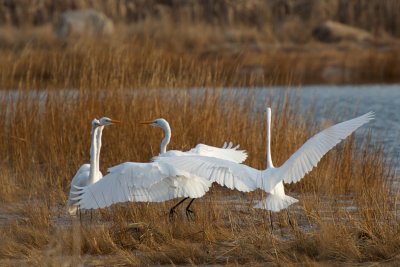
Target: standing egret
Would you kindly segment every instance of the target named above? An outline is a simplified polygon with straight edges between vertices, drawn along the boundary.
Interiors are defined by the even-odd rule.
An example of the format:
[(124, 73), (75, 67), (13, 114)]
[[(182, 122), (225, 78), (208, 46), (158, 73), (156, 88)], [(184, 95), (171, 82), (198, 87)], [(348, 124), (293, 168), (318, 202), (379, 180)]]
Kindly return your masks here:
[[(74, 200), (79, 200), (78, 206), (83, 209), (92, 209), (103, 208), (119, 202), (135, 201), (148, 202), (161, 202), (175, 198), (185, 198), (169, 210), (172, 217), (176, 207), (188, 198), (197, 198), (201, 197), (209, 190), (211, 183), (209, 180), (179, 169), (173, 167), (166, 163), (158, 162), (141, 163), (135, 162), (126, 162), (108, 169), (109, 173), (99, 181), (87, 187), (76, 186), (81, 195)], [(169, 124), (165, 119), (160, 118), (149, 122), (141, 123), (161, 128), (164, 133), (164, 137), (161, 142), (159, 157), (185, 157), (189, 155), (204, 156), (210, 156), (233, 162), (243, 162), (247, 157), (246, 151), (238, 150), (239, 146), (233, 147), (231, 143), (220, 148), (215, 147), (202, 144), (198, 144), (195, 148), (185, 152), (174, 150), (167, 152), (167, 145), (169, 144), (171, 136), (171, 130)], [(190, 205), (193, 201), (186, 207), (186, 214), (188, 219), (193, 212), (190, 209)]]
[(251, 191), (259, 188), (271, 194), (267, 199), (267, 203), (264, 207), (271, 210), (277, 211), (297, 201), (297, 200), (284, 194), (283, 182), (289, 183), (293, 183), (298, 181), (314, 168), (325, 154), (338, 143), (364, 124), (370, 121), (374, 117), (374, 113), (370, 112), (358, 117), (332, 126), (315, 135), (308, 140), (280, 167), (275, 168), (272, 163), (270, 149), (270, 120), (271, 112), (268, 107), (267, 112), (268, 137), (267, 138), (268, 149), (267, 156), (267, 169), (263, 170), (258, 170), (245, 165), (232, 162), (217, 158), (200, 156), (170, 157), (164, 157), (160, 156), (154, 159), (155, 162), (166, 163), (176, 168), (207, 179), (212, 182), (216, 182), (230, 188), (245, 192)]
[(107, 117), (103, 117), (99, 120), (95, 119), (92, 122), (91, 137), (90, 160), (90, 164), (83, 164), (79, 169), (73, 178), (71, 182), (69, 196), (67, 205), (69, 214), (73, 215), (77, 213), (78, 209), (77, 201), (73, 199), (80, 195), (76, 187), (80, 187), (95, 183), (102, 178), (102, 174), (99, 169), (99, 164), (101, 145), (101, 140), (102, 132), (105, 126), (117, 123), (121, 121), (113, 120)]
[[(258, 201), (254, 207), (255, 208), (265, 209), (271, 211), (277, 212), (281, 210), (286, 208), (292, 204), (298, 202), (298, 200), (285, 194), (283, 181), (280, 181), (269, 193), (269, 194), (264, 200)], [(267, 119), (266, 130), (267, 137), (266, 146), (267, 144), (266, 150), (266, 154), (267, 158), (266, 163), (267, 169), (274, 169), (275, 167), (273, 166), (271, 152), (271, 108), (267, 107), (265, 110)]]

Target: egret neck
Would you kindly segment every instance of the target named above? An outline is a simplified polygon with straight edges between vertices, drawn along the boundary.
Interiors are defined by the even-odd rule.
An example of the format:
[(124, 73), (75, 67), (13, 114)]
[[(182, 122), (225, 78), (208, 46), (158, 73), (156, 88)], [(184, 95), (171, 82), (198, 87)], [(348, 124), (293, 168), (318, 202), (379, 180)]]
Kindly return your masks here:
[(162, 128), (164, 133), (164, 137), (161, 143), (160, 148), (160, 154), (166, 153), (167, 149), (167, 145), (169, 144), (171, 137), (171, 131), (170, 127), (168, 123), (164, 124), (163, 124), (161, 128)]
[(266, 107), (267, 125), (266, 131), (267, 135), (267, 139), (266, 141), (267, 149), (267, 169), (270, 168), (274, 168), (272, 161), (271, 154), (271, 109), (268, 107), (267, 109)]
[(102, 143), (102, 133), (104, 129), (104, 126), (102, 125), (97, 127), (97, 141), (96, 156), (96, 160), (95, 173), (97, 178), (100, 174), (99, 163), (100, 165), (100, 154)]
[(97, 174), (97, 155), (97, 142), (98, 128), (100, 128), (96, 125), (92, 125), (91, 138), (90, 160), (89, 182), (88, 184), (94, 184), (92, 183), (96, 182)]

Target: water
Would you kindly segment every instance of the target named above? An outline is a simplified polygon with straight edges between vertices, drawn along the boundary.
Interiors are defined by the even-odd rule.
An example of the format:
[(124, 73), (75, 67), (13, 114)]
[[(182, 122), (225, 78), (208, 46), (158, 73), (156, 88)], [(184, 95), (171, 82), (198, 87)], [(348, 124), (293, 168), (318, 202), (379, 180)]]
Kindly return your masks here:
[[(334, 123), (361, 115), (370, 111), (376, 112), (375, 119), (366, 125), (363, 129), (371, 129), (372, 136), (375, 141), (383, 141), (388, 155), (395, 158), (399, 158), (400, 152), (400, 85), (352, 85), (346, 86), (324, 85), (317, 85), (315, 86), (303, 86), (299, 88), (293, 89), (282, 87), (259, 88), (259, 96), (257, 105), (264, 105), (266, 99), (270, 97), (272, 101), (282, 94), (288, 94), (298, 98), (302, 109), (306, 110), (310, 105), (314, 105), (315, 109), (314, 115), (316, 121), (331, 120), (331, 113), (338, 116), (339, 121), (334, 121)], [(400, 161), (397, 165), (400, 171)], [(246, 89), (235, 89), (241, 91)]]
[[(398, 85), (350, 85), (346, 86), (324, 85), (319, 85), (295, 87), (286, 87), (276, 86), (260, 88), (228, 88), (220, 90), (222, 94), (233, 94), (239, 98), (250, 93), (255, 96), (254, 110), (260, 110), (268, 101), (272, 104), (284, 95), (288, 94), (298, 99), (301, 107), (304, 111), (308, 110), (310, 105), (315, 106), (313, 115), (316, 122), (321, 122), (325, 120), (335, 123), (352, 118), (370, 111), (374, 111), (376, 115), (374, 120), (356, 132), (358, 134), (363, 133), (371, 129), (373, 141), (383, 141), (388, 156), (395, 159), (399, 158), (400, 152), (400, 142), (398, 137), (400, 133), (400, 84)], [(34, 97), (38, 97), (43, 104), (49, 94), (52, 94), (72, 102), (78, 99), (80, 94), (79, 90), (73, 89), (65, 89), (54, 91), (38, 91), (27, 93)], [(190, 96), (196, 98), (210, 89), (200, 88), (193, 88), (188, 90), (176, 89), (176, 98), (178, 102), (183, 97)], [(21, 91), (0, 91), (0, 97), (5, 96), (13, 102), (20, 97)], [(149, 93), (149, 90), (132, 90), (127, 94), (133, 94)], [(171, 95), (171, 90), (165, 89), (157, 91)], [(396, 160), (397, 168), (400, 174), (400, 161)], [(100, 95), (106, 98), (106, 91)]]

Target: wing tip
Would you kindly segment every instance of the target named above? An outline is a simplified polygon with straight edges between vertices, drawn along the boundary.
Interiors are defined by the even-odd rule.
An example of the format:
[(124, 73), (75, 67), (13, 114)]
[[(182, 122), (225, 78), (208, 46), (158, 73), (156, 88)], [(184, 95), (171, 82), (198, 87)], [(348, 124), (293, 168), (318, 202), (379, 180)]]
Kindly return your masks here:
[(361, 116), (365, 118), (367, 122), (371, 120), (375, 119), (375, 117), (376, 113), (374, 111), (370, 111), (365, 114)]

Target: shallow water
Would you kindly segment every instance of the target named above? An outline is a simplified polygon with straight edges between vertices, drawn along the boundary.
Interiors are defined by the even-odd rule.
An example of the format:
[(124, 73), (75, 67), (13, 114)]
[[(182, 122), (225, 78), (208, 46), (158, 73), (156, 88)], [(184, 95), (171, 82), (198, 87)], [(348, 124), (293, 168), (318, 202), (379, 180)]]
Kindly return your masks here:
[(235, 96), (239, 97), (246, 94), (251, 90), (256, 95), (255, 102), (255, 110), (259, 110), (267, 104), (274, 105), (274, 102), (282, 99), (283, 97), (288, 96), (293, 100), (297, 101), (304, 113), (310, 110), (310, 106), (313, 107), (313, 117), (317, 123), (327, 121), (332, 124), (335, 124), (356, 117), (371, 111), (375, 111), (375, 119), (355, 132), (356, 135), (363, 136), (366, 132), (371, 131), (372, 145), (383, 141), (385, 149), (385, 154), (394, 162), (397, 174), (398, 180), (400, 180), (400, 142), (397, 137), (400, 133), (400, 85), (350, 85), (346, 86), (324, 85), (311, 85), (313, 86), (287, 87), (275, 86), (259, 88), (235, 88), (225, 89), (228, 93), (233, 91)]
[(315, 120), (320, 121), (326, 119), (330, 119), (330, 113), (339, 114), (339, 119), (346, 120), (373, 110), (376, 114), (375, 119), (367, 125), (364, 129), (371, 129), (374, 140), (382, 140), (389, 155), (397, 158), (400, 154), (400, 142), (398, 137), (400, 134), (400, 85), (353, 85), (345, 86), (323, 85), (316, 86), (302, 86), (301, 88), (280, 90), (282, 87), (259, 88), (261, 95), (266, 94), (264, 96), (282, 94), (282, 92), (288, 92), (299, 98), (301, 106), (306, 109), (311, 105), (315, 105)]
[[(360, 135), (371, 129), (373, 141), (383, 141), (386, 153), (391, 159), (395, 159), (395, 164), (400, 175), (400, 162), (398, 159), (400, 155), (400, 142), (397, 137), (400, 133), (400, 84), (395, 85), (318, 85), (295, 87), (283, 86), (277, 86), (254, 88), (233, 88), (217, 89), (222, 95), (227, 94), (240, 98), (249, 94), (255, 98), (254, 109), (258, 111), (267, 103), (273, 104), (286, 95), (299, 101), (300, 108), (305, 111), (309, 110), (310, 105), (314, 107), (314, 111), (313, 115), (316, 122), (322, 122), (326, 120), (332, 123), (336, 123), (345, 120), (361, 115), (369, 111), (374, 111), (376, 115), (374, 120), (356, 132), (356, 135)], [(53, 91), (45, 91), (37, 90), (29, 92), (23, 96), (37, 99), (43, 104), (50, 94), (53, 99), (58, 97), (66, 101), (71, 101), (71, 103), (79, 99), (80, 93), (78, 89), (62, 89)], [(176, 99), (191, 97), (195, 98), (211, 92), (214, 89), (196, 88), (192, 88), (187, 90), (181, 89), (176, 90)], [(15, 102), (20, 97), (22, 91), (4, 90), (0, 90), (0, 98), (5, 98), (9, 101)], [(147, 94), (154, 90), (125, 90), (130, 94)], [(172, 89), (165, 89), (161, 90), (155, 89), (160, 93), (164, 92), (170, 96)], [(101, 97), (106, 97), (107, 91), (103, 91), (104, 95), (99, 92)]]

